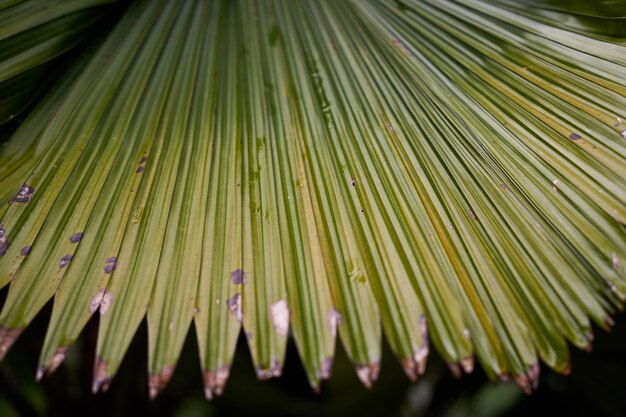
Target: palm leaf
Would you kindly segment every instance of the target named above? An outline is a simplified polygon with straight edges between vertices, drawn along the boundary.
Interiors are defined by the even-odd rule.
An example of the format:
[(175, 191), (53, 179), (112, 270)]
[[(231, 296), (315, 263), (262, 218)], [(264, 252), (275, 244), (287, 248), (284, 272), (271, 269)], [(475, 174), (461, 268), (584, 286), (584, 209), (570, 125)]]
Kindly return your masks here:
[[(472, 371), (475, 356), (491, 379), (512, 377), (525, 392), (538, 382), (539, 360), (560, 372), (569, 372), (568, 342), (587, 350), (593, 338), (591, 320), (606, 330), (626, 297), (626, 123), (626, 48), (614, 33), (559, 27), (550, 18), (509, 2), (460, 1), (256, 2), (134, 1), (106, 40), (82, 56), (27, 117), (0, 152), (0, 286), (11, 285), (0, 316), (0, 353), (2, 357), (49, 299), (54, 305), (40, 360), (38, 377), (57, 368), (93, 313), (100, 315), (93, 390), (107, 389), (141, 321), (148, 320), (150, 395), (155, 396), (170, 379), (191, 324), (195, 327), (207, 398), (222, 393), (242, 325), (259, 379), (281, 375), (290, 330), (313, 389), (330, 376), (337, 334), (365, 386), (378, 378), (382, 331), (412, 381), (424, 372), (430, 341), (455, 373)], [(597, 17), (582, 5), (579, 13)], [(611, 12), (602, 19), (621, 19)]]

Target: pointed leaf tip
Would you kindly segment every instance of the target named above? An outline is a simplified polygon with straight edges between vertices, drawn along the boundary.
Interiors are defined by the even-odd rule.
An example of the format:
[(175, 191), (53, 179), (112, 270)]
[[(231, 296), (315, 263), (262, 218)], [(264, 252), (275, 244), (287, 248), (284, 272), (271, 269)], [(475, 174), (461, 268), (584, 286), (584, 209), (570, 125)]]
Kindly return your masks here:
[(378, 379), (380, 368), (380, 363), (378, 360), (367, 365), (359, 365), (355, 367), (356, 372), (358, 377), (361, 382), (367, 389), (371, 388), (373, 383)]
[(95, 362), (94, 367), (94, 373), (92, 385), (92, 393), (96, 394), (100, 391), (105, 392), (107, 391), (112, 379), (112, 377), (108, 375), (107, 370), (107, 363), (98, 357)]
[(171, 379), (173, 375), (175, 368), (173, 365), (164, 366), (159, 373), (155, 374), (151, 374), (148, 381), (149, 389), (149, 396), (151, 400), (154, 400), (158, 395), (167, 385)]
[(229, 376), (230, 372), (230, 366), (224, 366), (219, 368), (215, 371), (204, 371), (203, 374), (204, 387), (205, 396), (207, 400), (211, 400), (214, 396), (218, 396), (222, 394), (224, 388)]
[(15, 342), (24, 330), (23, 328), (8, 328), (0, 327), (0, 361), (3, 360), (6, 355)]

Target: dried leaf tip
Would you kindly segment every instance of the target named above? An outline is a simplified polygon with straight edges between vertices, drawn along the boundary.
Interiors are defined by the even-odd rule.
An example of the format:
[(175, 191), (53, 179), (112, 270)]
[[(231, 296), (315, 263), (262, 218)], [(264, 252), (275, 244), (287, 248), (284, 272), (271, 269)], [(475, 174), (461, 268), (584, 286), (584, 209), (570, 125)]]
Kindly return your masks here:
[(355, 367), (357, 376), (361, 382), (367, 389), (371, 388), (373, 383), (378, 379), (380, 368), (380, 363), (378, 360), (367, 365), (358, 365)]
[(0, 327), (0, 361), (3, 359), (17, 339), (20, 336), (24, 329), (22, 328), (10, 328)]
[(474, 368), (475, 361), (473, 356), (470, 356), (460, 360), (460, 365), (462, 369), (466, 374), (470, 374), (473, 372)]
[(203, 374), (204, 386), (205, 386), (204, 390), (205, 396), (207, 400), (211, 400), (214, 395), (218, 396), (222, 394), (224, 387), (228, 379), (230, 371), (230, 366), (224, 366), (219, 368), (215, 371), (204, 371)]
[(105, 392), (107, 391), (112, 379), (112, 377), (108, 375), (107, 370), (107, 363), (98, 357), (94, 364), (94, 373), (92, 385), (92, 393), (96, 394), (100, 391)]
[(320, 369), (320, 378), (325, 380), (330, 378), (332, 374), (332, 370), (334, 361), (334, 357), (327, 357), (321, 362)]
[(280, 377), (282, 374), (282, 365), (277, 359), (272, 359), (270, 367), (265, 367), (261, 366), (256, 368), (255, 371), (256, 375), (259, 380), (267, 380), (274, 377)]
[(40, 366), (37, 368), (36, 379), (38, 382), (42, 379), (44, 375), (49, 375), (56, 371), (65, 359), (66, 353), (70, 346), (62, 346), (57, 348), (52, 357), (49, 364)]
[(417, 382), (419, 376), (424, 374), (426, 367), (427, 360), (429, 352), (428, 345), (423, 345), (414, 352), (413, 356), (409, 358), (405, 358), (400, 360), (403, 370), (410, 381)]
[(151, 374), (148, 381), (149, 389), (149, 396), (151, 400), (154, 400), (163, 389), (164, 389), (171, 379), (173, 375), (175, 367), (172, 365), (167, 365), (169, 366), (164, 366), (160, 372), (156, 374)]

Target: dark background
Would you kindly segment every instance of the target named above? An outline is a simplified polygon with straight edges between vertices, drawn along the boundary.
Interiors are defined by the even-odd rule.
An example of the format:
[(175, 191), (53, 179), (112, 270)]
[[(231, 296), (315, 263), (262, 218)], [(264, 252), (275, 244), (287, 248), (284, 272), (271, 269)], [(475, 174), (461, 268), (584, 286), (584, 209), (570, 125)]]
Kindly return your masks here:
[[(626, 315), (618, 316), (611, 334), (597, 329), (593, 352), (587, 353), (572, 348), (572, 374), (567, 377), (555, 373), (543, 366), (539, 389), (529, 397), (522, 394), (513, 383), (490, 383), (478, 366), (474, 373), (456, 380), (436, 353), (431, 353), (426, 374), (417, 384), (411, 384), (404, 375), (398, 362), (385, 345), (380, 377), (371, 390), (366, 390), (359, 382), (348, 359), (339, 344), (332, 379), (323, 383), (321, 394), (316, 394), (310, 389), (293, 343), (289, 343), (284, 374), (281, 378), (264, 382), (256, 381), (245, 342), (242, 338), (239, 342), (230, 378), (223, 396), (209, 402), (204, 399), (195, 336), (192, 329), (185, 345), (175, 374), (170, 384), (155, 401), (148, 400), (147, 377), (147, 334), (145, 324), (140, 328), (120, 370), (107, 393), (92, 395), (90, 391), (93, 359), (97, 334), (97, 317), (92, 319), (75, 346), (71, 348), (64, 363), (56, 373), (39, 383), (34, 380), (38, 357), (51, 308), (49, 304), (26, 330), (0, 365), (0, 416), (126, 416), (248, 416), (335, 416), (360, 415), (371, 416), (494, 416), (567, 415), (626, 416)], [(0, 295), (0, 301), (6, 294), (5, 288)]]

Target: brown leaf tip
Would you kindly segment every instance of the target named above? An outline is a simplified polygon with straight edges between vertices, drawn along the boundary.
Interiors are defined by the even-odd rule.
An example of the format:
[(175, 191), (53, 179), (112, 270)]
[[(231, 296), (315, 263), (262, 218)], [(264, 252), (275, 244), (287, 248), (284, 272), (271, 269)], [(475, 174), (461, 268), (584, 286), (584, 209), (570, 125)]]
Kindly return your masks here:
[(361, 382), (367, 389), (371, 388), (373, 383), (378, 379), (380, 368), (380, 361), (375, 361), (367, 365), (357, 365), (355, 368), (357, 376)]
[(320, 378), (323, 379), (327, 379), (331, 378), (334, 359), (333, 357), (327, 357), (321, 362), (320, 371)]
[(527, 375), (514, 375), (513, 378), (514, 381), (518, 387), (524, 394), (529, 395), (532, 393), (532, 384)]
[(20, 336), (24, 329), (22, 328), (12, 328), (0, 327), (0, 361), (4, 358), (19, 336)]
[(260, 366), (255, 369), (256, 376), (260, 380), (267, 380), (276, 377), (280, 377), (282, 374), (282, 365), (277, 359), (272, 359), (270, 367)]
[(149, 387), (149, 395), (151, 400), (154, 400), (157, 396), (167, 385), (171, 379), (173, 375), (175, 368), (173, 365), (168, 365), (163, 367), (159, 373), (149, 375), (149, 379), (148, 383)]
[(247, 272), (246, 272), (241, 269), (237, 269), (231, 272), (231, 280), (234, 285), (243, 285), (247, 284)]
[(474, 369), (475, 361), (473, 356), (470, 356), (463, 359), (461, 359), (460, 364), (461, 367), (466, 374), (470, 374), (472, 373)]
[(30, 202), (34, 193), (35, 190), (27, 184), (24, 184), (14, 199), (15, 202), (24, 204)]
[(61, 365), (65, 358), (66, 353), (70, 346), (62, 346), (56, 349), (48, 365), (42, 365), (37, 368), (36, 376), (36, 380), (39, 381), (43, 378), (44, 375), (49, 375), (56, 371), (60, 365)]
[(453, 362), (448, 362), (447, 365), (451, 373), (456, 379), (460, 379), (462, 375), (461, 369), (458, 364)]
[(229, 376), (230, 370), (230, 366), (224, 366), (219, 368), (215, 371), (203, 371), (204, 388), (205, 396), (207, 400), (211, 400), (214, 396), (218, 396), (222, 394), (224, 388)]
[(105, 392), (107, 391), (112, 379), (112, 377), (108, 375), (107, 370), (107, 363), (103, 361), (100, 357), (97, 357), (94, 366), (94, 375), (92, 385), (92, 393), (96, 394), (100, 391)]

